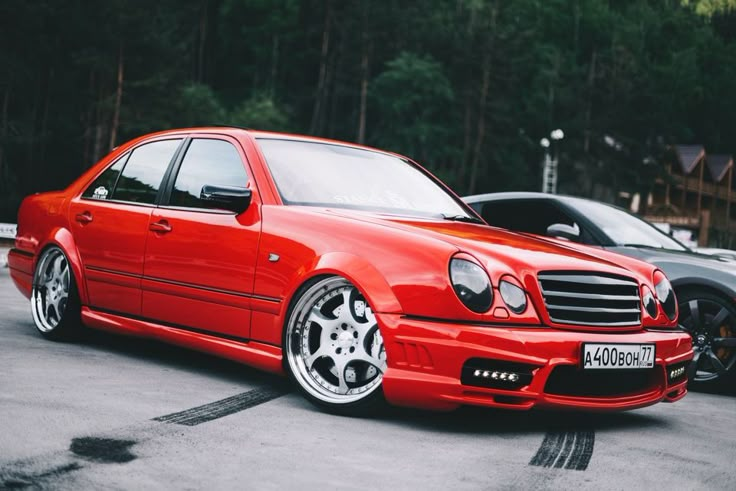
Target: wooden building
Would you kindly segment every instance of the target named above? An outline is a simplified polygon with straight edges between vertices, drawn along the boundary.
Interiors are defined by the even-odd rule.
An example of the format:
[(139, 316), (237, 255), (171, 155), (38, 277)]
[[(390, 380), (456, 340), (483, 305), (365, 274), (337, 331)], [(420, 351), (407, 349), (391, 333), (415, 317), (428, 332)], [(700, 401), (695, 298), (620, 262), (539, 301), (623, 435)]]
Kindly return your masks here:
[(702, 145), (675, 145), (672, 152), (674, 161), (667, 164), (665, 175), (657, 181), (652, 193), (647, 201), (645, 218), (651, 221), (668, 223), (672, 226), (691, 229), (698, 236), (698, 246), (711, 245), (730, 248), (736, 245), (736, 193), (733, 176), (733, 157), (729, 155), (708, 154)]

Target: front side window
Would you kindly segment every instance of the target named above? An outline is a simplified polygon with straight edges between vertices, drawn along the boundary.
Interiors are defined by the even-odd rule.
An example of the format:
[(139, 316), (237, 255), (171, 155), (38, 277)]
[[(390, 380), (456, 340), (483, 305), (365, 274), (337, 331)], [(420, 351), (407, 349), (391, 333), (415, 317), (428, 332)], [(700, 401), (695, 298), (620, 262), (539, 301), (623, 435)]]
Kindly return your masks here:
[(515, 201), (490, 201), (482, 205), (481, 215), (487, 223), (494, 226), (511, 230), (540, 235), (546, 235), (548, 226), (558, 223), (574, 226), (575, 222), (551, 202), (539, 200), (517, 200)]
[(247, 186), (248, 178), (241, 158), (235, 147), (227, 141), (214, 139), (193, 139), (188, 149), (179, 169), (169, 203), (171, 206), (201, 208), (209, 208), (207, 204), (200, 199), (202, 188), (207, 185), (243, 188)]
[(114, 188), (122, 169), (130, 154), (128, 153), (119, 158), (92, 182), (87, 188), (82, 195), (83, 198), (98, 199), (104, 200), (111, 199)]
[(322, 206), (363, 210), (420, 217), (469, 217), (464, 208), (438, 184), (418, 169), (401, 158), (386, 153), (339, 145), (264, 138), (258, 141), (283, 202), (288, 205)]
[(133, 151), (124, 168), (112, 195), (112, 199), (119, 201), (125, 201), (151, 204), (155, 203), (156, 197), (164, 174), (182, 139), (173, 139), (157, 141), (140, 146)]
[(481, 204), (476, 203), (472, 206), (477, 210), (480, 206), (480, 214), (489, 225), (514, 231), (542, 235), (548, 235), (547, 230), (552, 224), (564, 224), (578, 229), (580, 233), (579, 238), (575, 241), (590, 245), (599, 245), (598, 241), (584, 228), (552, 201), (548, 200), (520, 199), (522, 200), (505, 200), (491, 201)]

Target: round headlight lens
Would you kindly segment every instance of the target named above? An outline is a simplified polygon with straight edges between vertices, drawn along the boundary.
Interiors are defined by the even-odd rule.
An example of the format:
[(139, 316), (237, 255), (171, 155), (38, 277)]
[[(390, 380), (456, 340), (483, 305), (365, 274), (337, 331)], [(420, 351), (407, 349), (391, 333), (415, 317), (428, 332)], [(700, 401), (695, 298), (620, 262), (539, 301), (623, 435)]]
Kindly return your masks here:
[(525, 311), (527, 304), (526, 294), (524, 290), (518, 286), (505, 280), (501, 280), (499, 284), (499, 289), (501, 297), (506, 305), (513, 313), (520, 314)]
[(675, 294), (669, 281), (664, 275), (660, 273), (655, 286), (655, 291), (657, 299), (662, 306), (666, 316), (671, 320), (675, 320), (677, 313), (677, 308)]
[(453, 258), (450, 263), (450, 277), (453, 288), (458, 297), (464, 305), (472, 311), (478, 313), (482, 313), (488, 311), (492, 303), (493, 296), (490, 281), (484, 269), (475, 263), (464, 259), (457, 258)]
[(642, 290), (643, 292), (642, 299), (642, 303), (646, 311), (651, 318), (657, 318), (657, 305), (654, 296), (652, 292), (648, 287), (644, 286)]

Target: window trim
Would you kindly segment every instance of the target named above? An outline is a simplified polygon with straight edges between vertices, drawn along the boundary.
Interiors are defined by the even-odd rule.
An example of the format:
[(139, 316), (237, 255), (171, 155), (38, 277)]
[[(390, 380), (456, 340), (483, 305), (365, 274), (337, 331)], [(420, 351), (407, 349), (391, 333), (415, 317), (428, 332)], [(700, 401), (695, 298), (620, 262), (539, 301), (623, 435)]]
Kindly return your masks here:
[[(124, 204), (136, 206), (151, 207), (153, 208), (158, 207), (162, 196), (162, 191), (167, 183), (166, 179), (171, 169), (173, 162), (175, 162), (179, 156), (183, 145), (191, 137), (182, 135), (172, 135), (145, 141), (126, 151), (127, 152), (109, 164), (100, 172), (93, 177), (84, 187), (78, 195), (78, 199), (98, 203), (107, 203)], [(111, 194), (114, 196), (119, 181), (128, 164), (130, 158), (135, 150), (145, 145), (169, 140), (179, 140), (180, 142), (168, 164), (162, 178), (157, 191), (156, 197), (153, 203), (147, 203), (115, 199), (98, 199), (82, 196), (85, 192), (94, 182), (98, 178), (111, 167), (117, 163), (121, 158), (125, 157), (125, 162), (116, 180)]]
[(96, 180), (122, 160), (124, 160), (120, 172), (116, 177), (112, 187), (113, 194), (116, 187), (129, 158), (133, 151), (127, 151), (108, 165), (92, 179), (90, 180), (82, 190), (80, 195), (80, 199), (99, 202), (108, 201), (106, 202), (113, 201), (112, 199), (101, 199), (87, 196), (83, 196), (89, 188), (94, 185)]
[(212, 214), (237, 216), (238, 214), (229, 210), (178, 206), (169, 204), (179, 171), (193, 140), (214, 140), (226, 142), (233, 146), (239, 158), (247, 179), (246, 188), (253, 190), (250, 183), (254, 181), (245, 153), (241, 154), (238, 150), (238, 143), (227, 138), (224, 138), (218, 135), (206, 134), (193, 134), (188, 136), (180, 148), (176, 158), (164, 176), (165, 188), (162, 184), (161, 200), (157, 203), (157, 207), (169, 210), (195, 212)]

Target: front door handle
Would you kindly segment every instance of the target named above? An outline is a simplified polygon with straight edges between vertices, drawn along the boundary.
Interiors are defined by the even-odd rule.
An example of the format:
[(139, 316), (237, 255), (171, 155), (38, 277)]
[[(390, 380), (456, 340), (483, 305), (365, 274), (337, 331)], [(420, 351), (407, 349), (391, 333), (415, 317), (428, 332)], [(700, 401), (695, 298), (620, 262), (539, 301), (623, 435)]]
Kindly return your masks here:
[(93, 217), (91, 213), (88, 211), (83, 211), (85, 212), (76, 215), (75, 220), (80, 223), (83, 224), (87, 224), (93, 221)]
[(150, 223), (149, 228), (152, 231), (159, 233), (167, 233), (172, 231), (172, 227), (166, 220), (162, 220), (158, 222)]

